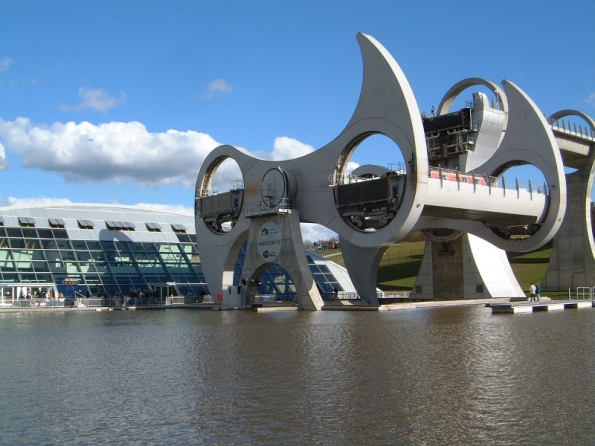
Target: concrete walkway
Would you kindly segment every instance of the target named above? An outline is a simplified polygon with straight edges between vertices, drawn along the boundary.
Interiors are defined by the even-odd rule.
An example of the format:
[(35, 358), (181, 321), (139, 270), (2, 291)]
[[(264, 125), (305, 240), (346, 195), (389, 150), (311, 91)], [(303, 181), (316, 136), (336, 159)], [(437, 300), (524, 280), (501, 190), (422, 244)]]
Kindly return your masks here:
[[(552, 300), (542, 296), (542, 302), (518, 302), (513, 305), (510, 298), (472, 299), (467, 299), (440, 301), (416, 301), (385, 304), (378, 306), (370, 305), (360, 300), (342, 300), (326, 302), (322, 309), (326, 311), (397, 311), (428, 308), (465, 306), (480, 305), (494, 307), (531, 307), (546, 304)], [(172, 308), (187, 309), (199, 309), (203, 310), (220, 309), (218, 305), (192, 304), (160, 306), (150, 306), (136, 307), (132, 306), (124, 307), (29, 307), (22, 308), (16, 307), (0, 307), (0, 313), (10, 312), (71, 311), (112, 311), (150, 309), (168, 309)], [(290, 311), (297, 310), (296, 306), (285, 306), (277, 305), (275, 306), (258, 308), (258, 312)]]

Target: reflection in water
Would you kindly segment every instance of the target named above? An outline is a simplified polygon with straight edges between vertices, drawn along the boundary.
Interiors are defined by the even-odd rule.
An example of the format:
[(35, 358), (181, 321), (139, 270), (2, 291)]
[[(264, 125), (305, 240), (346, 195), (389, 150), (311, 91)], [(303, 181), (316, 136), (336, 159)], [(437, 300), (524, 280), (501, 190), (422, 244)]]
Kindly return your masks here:
[(567, 310), (562, 312), (495, 316), (485, 307), (446, 308), (393, 312), (304, 312), (261, 314), (234, 311), (224, 312), (175, 310), (123, 312), (44, 312), (0, 313), (2, 397), (0, 403), (1, 444), (122, 444), (504, 444), (594, 444), (594, 384), (595, 357), (588, 337), (595, 323), (595, 310)]

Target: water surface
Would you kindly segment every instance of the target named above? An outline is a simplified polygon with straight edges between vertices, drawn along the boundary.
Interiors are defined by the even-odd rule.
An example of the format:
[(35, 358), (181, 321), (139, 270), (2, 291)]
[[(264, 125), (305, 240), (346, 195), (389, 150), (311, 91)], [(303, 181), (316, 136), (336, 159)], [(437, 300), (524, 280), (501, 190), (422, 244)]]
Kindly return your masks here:
[(0, 314), (0, 377), (0, 444), (216, 444), (552, 444), (595, 444), (595, 356), (590, 336), (595, 325), (595, 308), (520, 315), (492, 315), (489, 309), (481, 306), (424, 309), (390, 312), (301, 312), (261, 314), (239, 311), (212, 312), (177, 309), (111, 312), (47, 311)]

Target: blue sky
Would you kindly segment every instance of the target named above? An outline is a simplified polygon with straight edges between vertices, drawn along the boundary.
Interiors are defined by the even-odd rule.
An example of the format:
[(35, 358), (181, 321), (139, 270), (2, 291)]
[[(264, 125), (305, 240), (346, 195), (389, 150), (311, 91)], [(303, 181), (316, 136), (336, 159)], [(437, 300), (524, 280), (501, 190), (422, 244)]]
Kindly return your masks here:
[[(536, 1), (317, 1), (183, 1), (42, 1), (0, 0), (0, 206), (60, 202), (83, 202), (157, 206), (179, 212), (192, 213), (196, 178), (203, 158), (219, 144), (237, 145), (268, 159), (292, 158), (324, 146), (342, 131), (356, 106), (362, 78), (362, 62), (355, 35), (360, 31), (375, 37), (392, 54), (407, 76), (422, 111), (430, 111), (453, 84), (467, 77), (481, 77), (497, 82), (507, 78), (523, 88), (547, 116), (570, 107), (595, 116), (595, 67), (593, 23), (595, 4), (592, 0), (562, 2)], [(383, 165), (401, 159), (394, 146), (380, 139), (355, 154), (354, 163), (373, 162)], [(303, 236), (315, 240), (322, 233), (313, 230)], [(468, 97), (460, 97), (459, 108)]]

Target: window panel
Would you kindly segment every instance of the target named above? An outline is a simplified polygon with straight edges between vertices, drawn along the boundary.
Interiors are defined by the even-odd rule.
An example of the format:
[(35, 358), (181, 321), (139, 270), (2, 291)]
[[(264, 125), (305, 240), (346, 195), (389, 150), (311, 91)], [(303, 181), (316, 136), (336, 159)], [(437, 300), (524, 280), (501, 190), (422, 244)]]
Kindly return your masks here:
[(8, 237), (16, 237), (20, 238), (23, 237), (23, 234), (21, 229), (19, 228), (12, 227), (10, 228), (6, 228), (6, 230)]
[(12, 249), (23, 249), (26, 247), (25, 240), (21, 238), (17, 239), (13, 238), (8, 240)]
[(19, 261), (29, 261), (31, 260), (31, 256), (28, 251), (18, 250), (13, 250), (13, 256), (14, 260)]
[(175, 223), (173, 223), (172, 222), (171, 227), (174, 232), (180, 233), (184, 233), (186, 232), (186, 228), (184, 225)]
[(41, 240), (42, 246), (45, 249), (57, 249), (58, 246), (54, 240)]
[(20, 282), (20, 278), (16, 272), (9, 272), (3, 269), (2, 273), (3, 281), (7, 283), (15, 283)]
[(0, 260), (0, 269), (3, 273), (13, 271), (17, 270), (16, 269), (14, 262), (10, 260)]
[(28, 238), (30, 239), (25, 239), (25, 244), (26, 248), (31, 250), (36, 249), (41, 249), (41, 246), (38, 239), (32, 239)]
[(47, 260), (50, 261), (61, 261), (61, 259), (60, 252), (56, 250), (47, 250), (44, 252)]
[(64, 229), (53, 229), (52, 232), (55, 238), (58, 239), (68, 239), (68, 234), (66, 230)]
[(59, 260), (55, 260), (57, 261), (48, 262), (49, 268), (51, 272), (56, 273), (60, 273), (65, 274), (66, 272), (66, 267), (65, 263), (64, 263)]
[(35, 260), (40, 261), (45, 260), (43, 251), (39, 250), (34, 250), (31, 256), (32, 260)]
[(84, 229), (93, 229), (94, 225), (94, 223), (93, 222), (89, 220), (85, 220), (79, 219), (77, 221), (79, 228)]
[(76, 256), (77, 258), (80, 262), (89, 261), (93, 258), (91, 253), (87, 251), (76, 251)]
[(44, 273), (36, 272), (36, 274), (38, 281), (43, 282), (49, 283), (54, 282), (54, 279), (51, 274), (47, 273)]
[(23, 283), (34, 283), (38, 281), (35, 273), (25, 272), (27, 273), (21, 273), (20, 275), (22, 284)]
[(194, 242), (191, 235), (187, 234), (177, 233), (178, 240), (182, 243), (190, 243)]
[(29, 261), (16, 261), (17, 270), (20, 272), (34, 272), (34, 270), (31, 262)]
[(110, 272), (109, 271), (106, 264), (99, 264), (95, 263), (94, 266), (97, 272), (101, 274), (105, 274)]
[(329, 268), (325, 265), (318, 265), (319, 270), (324, 273), (330, 273), (330, 272)]
[(66, 250), (62, 250), (60, 251), (62, 259), (65, 261), (73, 261), (75, 260), (75, 256), (74, 251)]
[(33, 269), (38, 273), (42, 272), (40, 273), (46, 272), (49, 270), (47, 262), (43, 261), (34, 261), (33, 263), (32, 261)]
[(51, 230), (50, 229), (46, 229), (40, 228), (42, 229), (38, 229), (38, 233), (40, 238), (45, 239), (53, 239), (53, 235)]
[(24, 226), (35, 226), (35, 219), (30, 217), (18, 217), (19, 225)]
[(97, 241), (87, 241), (86, 243), (89, 250), (93, 251), (94, 250), (101, 250), (102, 248), (101, 242)]
[(66, 265), (66, 269), (69, 275), (72, 274), (76, 273), (80, 273), (80, 270), (78, 266), (78, 263), (69, 262), (65, 262)]
[(84, 240), (71, 240), (71, 243), (74, 249), (77, 250), (87, 251), (87, 246)]
[(181, 252), (180, 246), (176, 244), (165, 244), (165, 243), (159, 245), (159, 252), (164, 253), (171, 253), (169, 252), (177, 253)]
[(48, 219), (50, 227), (63, 228), (65, 225), (65, 223), (63, 219), (57, 218), (50, 218)]
[(57, 248), (61, 250), (66, 249), (72, 249), (68, 240), (56, 240), (56, 244)]
[(22, 230), (24, 238), (37, 238), (37, 236), (36, 229), (28, 228), (23, 228)]

